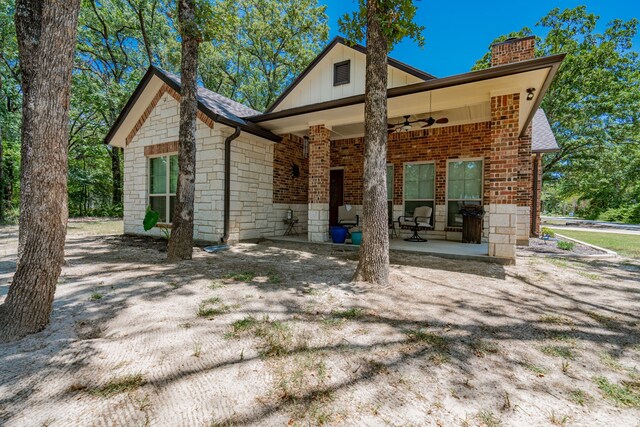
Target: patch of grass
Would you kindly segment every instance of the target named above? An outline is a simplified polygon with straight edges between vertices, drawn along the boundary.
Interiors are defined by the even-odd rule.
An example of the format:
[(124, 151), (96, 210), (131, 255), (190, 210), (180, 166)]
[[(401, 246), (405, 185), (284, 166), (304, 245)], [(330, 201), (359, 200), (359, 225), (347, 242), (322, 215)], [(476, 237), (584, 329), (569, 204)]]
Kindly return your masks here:
[(563, 342), (571, 345), (575, 345), (576, 343), (576, 338), (566, 333), (559, 332), (555, 331), (549, 331), (545, 333), (545, 334), (547, 338), (554, 341)]
[(546, 260), (551, 264), (557, 267), (562, 268), (569, 268), (571, 264), (568, 261), (561, 259), (553, 257), (545, 257)]
[(640, 382), (623, 382), (620, 384), (612, 383), (605, 377), (600, 376), (593, 379), (602, 393), (605, 397), (613, 402), (618, 406), (625, 407), (633, 407), (637, 408), (640, 407)]
[(601, 276), (595, 273), (591, 273), (583, 271), (577, 271), (578, 274), (583, 277), (593, 280), (600, 280)]
[(272, 269), (270, 269), (267, 274), (269, 282), (275, 284), (277, 284), (281, 282), (281, 279), (276, 270)]
[(262, 340), (262, 344), (260, 350), (261, 357), (279, 357), (287, 354), (294, 349), (294, 344), (293, 335), (289, 326), (285, 323), (278, 321), (271, 321), (266, 318), (255, 325), (254, 334)]
[(575, 243), (571, 241), (564, 241), (561, 240), (557, 241), (557, 247), (560, 249), (567, 251), (572, 251), (575, 245)]
[(217, 280), (213, 280), (209, 287), (212, 290), (216, 290), (224, 287), (224, 284)]
[(481, 425), (487, 427), (498, 427), (502, 424), (499, 418), (490, 411), (485, 410), (479, 412), (476, 416), (476, 418)]
[(608, 352), (604, 351), (599, 354), (600, 360), (604, 365), (615, 371), (622, 371), (624, 370), (624, 366), (612, 355)]
[(202, 347), (201, 343), (197, 342), (195, 344), (194, 342), (194, 347), (193, 356), (199, 358), (201, 355), (202, 351)]
[(566, 317), (559, 315), (546, 314), (541, 316), (539, 320), (541, 323), (557, 325), (573, 326), (574, 322), (570, 319)]
[(209, 319), (218, 315), (226, 313), (229, 311), (230, 307), (226, 305), (221, 303), (221, 299), (218, 297), (212, 297), (202, 301), (196, 313), (198, 317), (208, 318)]
[(166, 284), (170, 286), (174, 289), (175, 289), (179, 288), (179, 285), (175, 282), (169, 282)]
[(224, 276), (225, 279), (230, 279), (239, 282), (250, 282), (255, 278), (256, 274), (253, 272), (238, 272), (234, 273), (230, 273)]
[(551, 356), (558, 357), (571, 360), (575, 360), (575, 354), (573, 350), (569, 346), (555, 345), (545, 345), (539, 349), (545, 354)]
[(436, 365), (441, 365), (449, 362), (450, 358), (448, 354), (438, 351), (428, 356), (429, 360)]
[(483, 340), (479, 339), (473, 341), (469, 344), (474, 353), (478, 357), (483, 357), (487, 354), (494, 354), (499, 352), (499, 346), (495, 343), (491, 341)]
[(93, 292), (89, 298), (90, 301), (95, 301), (99, 300), (103, 298), (103, 295), (97, 292)]
[(243, 333), (251, 330), (255, 327), (258, 322), (253, 316), (248, 316), (244, 318), (236, 321), (232, 323), (231, 328), (231, 332), (230, 330), (229, 336), (233, 337), (237, 337)]
[(589, 395), (585, 392), (579, 389), (574, 389), (569, 392), (569, 400), (579, 405), (583, 406), (591, 399)]
[(354, 308), (356, 307), (345, 310), (337, 311), (332, 311), (331, 314), (332, 318), (336, 319), (340, 319), (353, 320), (358, 319), (364, 316), (364, 310), (361, 308)]
[(529, 363), (522, 363), (521, 365), (538, 376), (543, 377), (548, 373), (548, 369)]
[(616, 326), (616, 322), (614, 318), (609, 316), (590, 311), (586, 313), (589, 317), (597, 322), (606, 328), (610, 329), (614, 329)]
[(602, 232), (570, 230), (558, 230), (556, 231), (566, 236), (598, 246), (615, 251), (623, 255), (634, 258), (640, 258), (640, 240), (637, 235), (623, 234)]
[(553, 425), (562, 426), (566, 426), (569, 419), (570, 418), (566, 415), (560, 415), (555, 413), (555, 411), (552, 411), (551, 416), (550, 414), (549, 420)]
[(108, 397), (125, 392), (131, 392), (143, 386), (146, 382), (144, 378), (141, 374), (135, 374), (114, 378), (104, 385), (90, 390), (90, 393), (95, 396), (102, 397)]
[(427, 332), (423, 329), (416, 330), (405, 330), (404, 332), (407, 336), (409, 341), (415, 342), (419, 342), (428, 344), (437, 350), (442, 351), (448, 350), (449, 343), (446, 337), (436, 334)]

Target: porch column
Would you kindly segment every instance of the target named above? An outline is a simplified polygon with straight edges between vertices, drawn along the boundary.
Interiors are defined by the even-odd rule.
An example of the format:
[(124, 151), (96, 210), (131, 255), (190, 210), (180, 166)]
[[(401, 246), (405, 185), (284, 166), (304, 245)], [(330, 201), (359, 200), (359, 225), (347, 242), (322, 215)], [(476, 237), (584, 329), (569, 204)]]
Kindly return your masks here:
[(517, 208), (516, 201), (518, 185), (518, 167), (519, 163), (518, 142), (519, 109), (520, 97), (518, 93), (497, 96), (491, 97), (491, 140), (489, 198), (489, 255), (515, 262), (517, 227)]
[(321, 242), (325, 240), (329, 225), (329, 191), (330, 169), (330, 134), (328, 129), (323, 125), (314, 125), (309, 127), (309, 175), (308, 198), (308, 240), (312, 242)]

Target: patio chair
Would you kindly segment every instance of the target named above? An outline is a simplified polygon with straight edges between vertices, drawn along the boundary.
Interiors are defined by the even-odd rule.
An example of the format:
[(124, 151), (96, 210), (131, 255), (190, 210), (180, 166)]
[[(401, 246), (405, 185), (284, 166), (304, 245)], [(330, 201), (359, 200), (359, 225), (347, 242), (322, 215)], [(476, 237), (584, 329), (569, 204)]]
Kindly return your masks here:
[(354, 207), (350, 207), (350, 209), (346, 209), (348, 205), (343, 205), (338, 207), (338, 225), (349, 226), (353, 227), (359, 225), (359, 215), (357, 215)]
[(432, 207), (427, 206), (416, 207), (412, 216), (402, 216), (398, 218), (399, 227), (402, 229), (408, 229), (414, 232), (411, 237), (403, 240), (414, 242), (426, 242), (427, 240), (418, 235), (418, 231), (423, 230), (432, 230), (431, 219)]

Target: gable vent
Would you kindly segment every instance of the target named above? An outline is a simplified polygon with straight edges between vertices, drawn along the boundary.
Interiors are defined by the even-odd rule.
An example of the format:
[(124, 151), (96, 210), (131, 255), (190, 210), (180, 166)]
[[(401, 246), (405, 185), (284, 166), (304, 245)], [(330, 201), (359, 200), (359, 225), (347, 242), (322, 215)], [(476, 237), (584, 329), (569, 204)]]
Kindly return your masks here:
[(334, 86), (336, 86), (350, 83), (350, 60), (340, 62), (334, 64)]

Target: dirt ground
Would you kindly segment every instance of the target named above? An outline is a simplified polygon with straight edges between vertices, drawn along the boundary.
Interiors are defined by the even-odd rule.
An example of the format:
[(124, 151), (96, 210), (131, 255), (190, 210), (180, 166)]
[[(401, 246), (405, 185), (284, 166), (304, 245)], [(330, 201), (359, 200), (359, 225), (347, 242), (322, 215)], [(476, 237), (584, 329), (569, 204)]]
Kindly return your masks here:
[[(557, 425), (639, 426), (640, 414), (640, 262), (624, 258), (602, 260), (552, 257), (521, 251), (515, 266), (448, 260), (422, 255), (392, 254), (391, 287), (382, 289), (349, 282), (357, 262), (357, 253), (324, 246), (268, 242), (235, 245), (228, 251), (210, 254), (195, 249), (193, 261), (167, 265), (164, 241), (104, 234), (121, 231), (121, 222), (72, 223), (66, 249), (66, 262), (57, 291), (50, 327), (15, 344), (0, 344), (0, 426), (100, 426), (337, 425), (442, 426)], [(16, 227), (1, 227), (0, 232), (0, 302), (4, 299), (15, 268)]]

